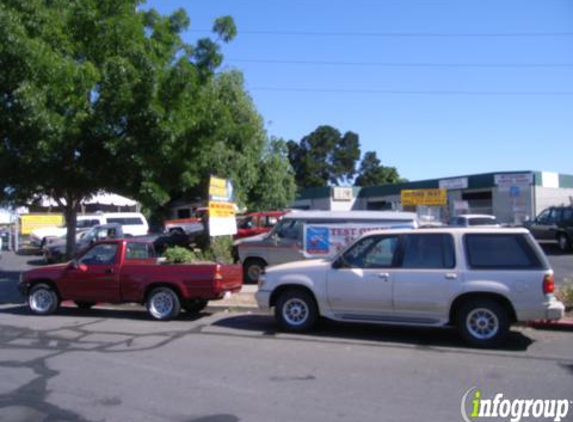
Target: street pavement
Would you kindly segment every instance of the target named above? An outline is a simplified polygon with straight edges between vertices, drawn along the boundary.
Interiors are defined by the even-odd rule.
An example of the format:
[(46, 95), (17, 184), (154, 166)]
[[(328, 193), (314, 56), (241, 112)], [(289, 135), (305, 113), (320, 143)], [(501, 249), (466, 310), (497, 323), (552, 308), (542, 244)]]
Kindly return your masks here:
[(313, 333), (302, 335), (279, 333), (271, 315), (258, 312), (206, 312), (165, 323), (150, 320), (142, 308), (110, 309), (101, 306), (87, 312), (66, 306), (56, 315), (45, 317), (31, 315), (23, 305), (0, 305), (0, 421), (13, 422), (27, 421), (92, 422), (99, 421), (138, 422), (335, 421), (462, 421), (460, 411), (462, 395), (471, 387), (479, 387), (486, 398), (501, 392), (507, 398), (573, 399), (573, 335), (567, 332), (535, 330), (523, 327), (513, 329), (507, 346), (499, 350), (479, 350), (466, 347), (451, 329), (424, 330), (324, 323)]
[[(0, 326), (0, 422), (56, 421), (61, 422), (138, 422), (335, 421), (462, 421), (460, 411), (462, 395), (472, 387), (480, 388), (484, 397), (493, 398), (498, 392), (509, 398), (573, 400), (573, 332), (514, 327), (507, 343), (499, 350), (470, 349), (460, 341), (454, 330), (381, 327), (324, 322), (313, 333), (298, 335), (278, 332), (273, 317), (252, 307), (255, 286), (246, 286), (243, 292), (224, 302), (211, 302), (206, 311), (198, 315), (183, 314), (177, 321), (163, 322), (152, 321), (141, 305), (99, 306), (84, 312), (72, 306), (64, 306), (56, 315), (44, 317), (31, 315), (14, 289), (21, 269), (41, 264), (40, 257), (5, 253), (0, 264)], [(548, 256), (561, 274), (568, 275), (571, 256), (554, 253)], [(573, 404), (564, 420), (573, 420)]]

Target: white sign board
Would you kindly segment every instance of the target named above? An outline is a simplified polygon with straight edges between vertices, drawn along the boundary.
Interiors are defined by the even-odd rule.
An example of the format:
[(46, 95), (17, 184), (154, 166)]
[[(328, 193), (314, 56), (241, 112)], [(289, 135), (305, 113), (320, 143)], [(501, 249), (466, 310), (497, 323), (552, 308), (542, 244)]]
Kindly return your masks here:
[(352, 201), (353, 197), (353, 191), (351, 187), (333, 187), (333, 200), (336, 201)]
[(237, 233), (237, 228), (236, 219), (233, 217), (209, 217), (209, 234), (211, 237), (229, 235), (233, 235)]
[(494, 176), (495, 184), (500, 187), (505, 187), (521, 185), (531, 185), (533, 182), (533, 173), (515, 173), (513, 174), (498, 174)]
[(396, 228), (415, 228), (414, 223), (363, 223), (359, 224), (313, 224), (304, 226), (303, 239), (304, 255), (308, 258), (318, 258), (331, 256), (337, 253), (346, 247), (356, 238), (370, 231), (376, 230)]
[(444, 179), (439, 181), (439, 188), (442, 189), (452, 190), (467, 189), (468, 187), (468, 179), (465, 177), (461, 178)]

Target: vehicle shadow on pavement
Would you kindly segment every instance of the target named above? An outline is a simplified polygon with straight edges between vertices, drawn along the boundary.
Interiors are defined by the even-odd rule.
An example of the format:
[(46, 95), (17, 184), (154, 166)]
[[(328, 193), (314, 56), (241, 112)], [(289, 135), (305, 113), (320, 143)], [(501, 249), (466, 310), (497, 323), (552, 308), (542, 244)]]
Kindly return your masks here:
[(32, 266), (43, 266), (48, 265), (43, 258), (37, 258), (27, 261), (27, 265)]
[(5, 303), (13, 303), (20, 304), (24, 302), (24, 299), (19, 292), (17, 287), (19, 275), (22, 273), (18, 271), (0, 271), (0, 304)]
[[(89, 317), (111, 319), (141, 320), (148, 321), (155, 321), (142, 306), (133, 306), (133, 309), (114, 309), (98, 307), (98, 306), (88, 310), (83, 310), (78, 308), (74, 305), (62, 305), (54, 315), (61, 317)], [(0, 309), (0, 315), (5, 314), (34, 317), (39, 317), (30, 311), (26, 305), (19, 305)], [(191, 313), (181, 312), (180, 316), (173, 321), (196, 321), (212, 315), (208, 312)], [(167, 323), (170, 321), (156, 321), (158, 323)], [(44, 316), (48, 318), (51, 316)]]
[[(401, 327), (351, 323), (342, 323), (323, 319), (315, 330), (303, 334), (283, 333), (292, 336), (296, 336), (302, 339), (319, 340), (347, 340), (375, 342), (381, 343), (385, 342), (422, 348), (443, 347), (450, 347), (468, 349), (477, 349), (461, 340), (454, 328), (437, 328)], [(266, 337), (282, 334), (275, 322), (273, 317), (269, 315), (250, 314), (246, 315), (231, 316), (217, 321), (211, 325), (233, 329), (259, 332)], [(502, 344), (495, 348), (496, 350), (522, 352), (526, 351), (533, 342), (530, 338), (517, 331), (510, 331), (507, 340)]]

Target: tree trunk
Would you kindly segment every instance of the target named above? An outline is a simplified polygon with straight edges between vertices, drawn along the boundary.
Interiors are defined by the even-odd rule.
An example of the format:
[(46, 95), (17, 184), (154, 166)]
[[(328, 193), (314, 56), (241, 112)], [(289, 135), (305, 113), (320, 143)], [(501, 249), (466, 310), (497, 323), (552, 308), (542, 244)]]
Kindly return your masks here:
[(66, 203), (64, 207), (64, 211), (66, 222), (67, 231), (66, 238), (66, 257), (69, 261), (74, 258), (76, 251), (76, 240), (77, 206), (79, 201), (72, 199), (66, 197)]

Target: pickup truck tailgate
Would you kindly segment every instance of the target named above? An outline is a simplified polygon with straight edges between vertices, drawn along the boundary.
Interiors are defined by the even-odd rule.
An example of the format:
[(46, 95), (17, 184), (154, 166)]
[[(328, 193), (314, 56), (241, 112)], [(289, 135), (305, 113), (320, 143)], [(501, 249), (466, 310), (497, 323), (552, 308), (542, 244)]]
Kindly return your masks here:
[(215, 275), (215, 288), (217, 292), (223, 294), (227, 292), (236, 292), (240, 291), (243, 283), (242, 265), (238, 264), (226, 265), (222, 265), (218, 264)]

